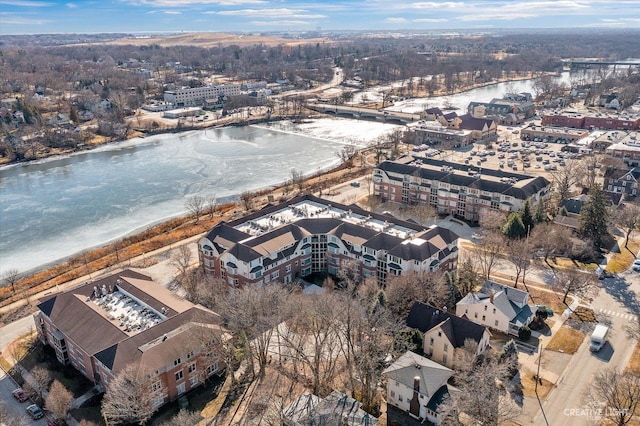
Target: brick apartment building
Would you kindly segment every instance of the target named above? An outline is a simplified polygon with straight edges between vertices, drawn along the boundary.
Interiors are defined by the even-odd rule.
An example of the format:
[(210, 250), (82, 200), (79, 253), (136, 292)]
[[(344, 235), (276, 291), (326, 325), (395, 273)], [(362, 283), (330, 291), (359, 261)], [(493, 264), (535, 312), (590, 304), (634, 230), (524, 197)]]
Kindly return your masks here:
[(533, 207), (539, 200), (547, 198), (550, 194), (550, 183), (546, 178), (489, 169), (481, 170), (469, 170), (469, 166), (425, 158), (414, 161), (414, 157), (404, 157), (397, 161), (385, 161), (374, 170), (373, 178), (374, 184), (374, 194), (386, 201), (409, 205), (431, 205), (441, 214), (449, 214), (472, 221), (478, 221), (484, 211), (490, 210), (507, 212), (520, 211), (527, 199)]
[(547, 126), (569, 127), (587, 129), (620, 130), (637, 130), (640, 126), (640, 115), (628, 113), (613, 113), (609, 112), (587, 113), (584, 114), (570, 111), (559, 111), (543, 115), (541, 125)]
[(54, 349), (59, 362), (72, 365), (92, 382), (109, 392), (109, 384), (120, 371), (130, 364), (138, 365), (149, 376), (149, 392), (153, 408), (157, 408), (201, 384), (208, 377), (223, 370), (215, 349), (224, 336), (220, 317), (212, 311), (179, 298), (164, 287), (152, 281), (150, 277), (130, 270), (125, 271), (50, 296), (38, 305), (39, 312), (34, 314), (40, 339)]
[(265, 207), (260, 211), (228, 223), (220, 223), (199, 241), (199, 257), (201, 266), (206, 274), (223, 279), (231, 286), (258, 285), (275, 281), (288, 283), (299, 277), (304, 277), (316, 272), (325, 272), (336, 276), (348, 267), (356, 281), (373, 275), (382, 283), (386, 282), (387, 277), (440, 270), (451, 270), (457, 266), (457, 235), (449, 230), (435, 226), (426, 228), (415, 223), (402, 221), (391, 216), (372, 213), (355, 205), (343, 205), (310, 195), (304, 195), (278, 205)]

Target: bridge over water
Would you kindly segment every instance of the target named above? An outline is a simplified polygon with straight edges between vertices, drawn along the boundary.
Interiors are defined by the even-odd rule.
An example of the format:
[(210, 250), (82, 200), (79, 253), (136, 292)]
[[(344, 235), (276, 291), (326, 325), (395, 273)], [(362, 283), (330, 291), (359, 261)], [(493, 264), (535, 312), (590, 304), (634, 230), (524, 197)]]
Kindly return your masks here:
[(420, 115), (415, 113), (407, 113), (391, 111), (384, 111), (371, 108), (344, 106), (346, 105), (333, 105), (314, 102), (306, 103), (306, 107), (312, 110), (328, 114), (333, 114), (337, 116), (341, 116), (359, 119), (371, 119), (389, 122), (394, 122), (404, 124), (420, 120)]
[(565, 62), (569, 64), (572, 70), (583, 69), (599, 68), (608, 67), (612, 66), (614, 69), (619, 68), (625, 68), (640, 67), (640, 61), (631, 62), (617, 61), (579, 60), (570, 60)]

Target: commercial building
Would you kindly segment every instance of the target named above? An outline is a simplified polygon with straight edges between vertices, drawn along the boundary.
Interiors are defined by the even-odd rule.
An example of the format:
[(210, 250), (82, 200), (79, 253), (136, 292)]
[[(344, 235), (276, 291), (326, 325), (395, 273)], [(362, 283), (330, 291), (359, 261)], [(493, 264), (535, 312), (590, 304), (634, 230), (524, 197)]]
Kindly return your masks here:
[(585, 137), (590, 133), (584, 129), (578, 129), (566, 127), (544, 126), (540, 126), (531, 124), (522, 129), (520, 135), (521, 139), (524, 140), (531, 141), (537, 139), (541, 141), (557, 143), (567, 143), (576, 141)]
[(605, 150), (606, 155), (617, 158), (621, 158), (629, 167), (636, 167), (640, 166), (640, 132), (630, 132), (616, 142), (608, 146)]
[(241, 89), (239, 85), (229, 84), (219, 84), (215, 85), (191, 88), (184, 88), (173, 91), (164, 91), (164, 101), (173, 105), (176, 107), (185, 107), (202, 106), (207, 99), (216, 99), (220, 96), (237, 96), (241, 94)]
[(545, 114), (542, 118), (542, 126), (549, 126), (569, 127), (587, 129), (616, 130), (637, 130), (640, 126), (640, 114), (626, 113), (597, 112), (581, 113), (573, 111), (556, 111)]
[(498, 123), (507, 125), (520, 123), (526, 119), (535, 115), (535, 106), (533, 102), (533, 96), (529, 93), (523, 92), (521, 93), (513, 93), (505, 95), (503, 98), (493, 98), (489, 103), (481, 102), (471, 102), (468, 106), (468, 114), (474, 117), (481, 118), (485, 117), (496, 120)]
[[(466, 144), (473, 142), (489, 142), (497, 140), (497, 124), (494, 119), (482, 118), (477, 118), (467, 114), (458, 116), (456, 112), (443, 113), (439, 108), (435, 107), (423, 111), (419, 116), (424, 120), (418, 123), (418, 129), (423, 126), (427, 132), (431, 132), (433, 138), (442, 142), (449, 141), (454, 138), (459, 138)], [(449, 129), (449, 133), (442, 130)], [(428, 130), (429, 126), (434, 130)], [(441, 136), (438, 137), (438, 131)]]
[(70, 364), (90, 380), (108, 392), (110, 382), (127, 366), (134, 365), (141, 369), (148, 378), (149, 393), (153, 408), (157, 408), (201, 384), (208, 377), (223, 370), (216, 349), (225, 336), (220, 317), (212, 311), (179, 298), (164, 287), (153, 282), (150, 277), (130, 270), (126, 270), (48, 297), (39, 304), (35, 318), (40, 339), (54, 349), (59, 362), (63, 364)]
[(441, 214), (449, 214), (472, 221), (478, 221), (484, 211), (498, 211), (509, 212), (521, 210), (527, 199), (532, 206), (550, 195), (550, 183), (546, 178), (489, 169), (482, 170), (464, 165), (426, 158), (417, 159), (413, 157), (407, 156), (395, 161), (385, 161), (376, 168), (373, 175), (374, 192), (381, 200), (410, 205), (430, 205)]
[(343, 271), (350, 270), (353, 279), (357, 281), (368, 276), (376, 277), (382, 284), (391, 276), (455, 269), (457, 261), (457, 235), (449, 230), (435, 226), (426, 228), (413, 222), (405, 222), (388, 215), (381, 215), (370, 212), (355, 205), (344, 205), (332, 202), (310, 195), (303, 195), (281, 204), (267, 207), (257, 212), (231, 222), (219, 224), (198, 242), (200, 264), (206, 274), (225, 280), (232, 287), (277, 282), (289, 283), (298, 277), (304, 277), (316, 272), (322, 272), (337, 276)]

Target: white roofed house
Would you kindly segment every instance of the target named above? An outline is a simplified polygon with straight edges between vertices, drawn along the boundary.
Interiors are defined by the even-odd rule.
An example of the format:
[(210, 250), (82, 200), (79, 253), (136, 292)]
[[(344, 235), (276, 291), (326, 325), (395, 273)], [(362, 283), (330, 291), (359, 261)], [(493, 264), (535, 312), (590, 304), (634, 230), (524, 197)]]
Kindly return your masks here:
[(381, 373), (387, 378), (387, 404), (396, 408), (421, 421), (428, 421), (434, 424), (439, 424), (441, 420), (438, 414), (438, 407), (453, 389), (447, 383), (453, 373), (452, 370), (433, 361), (412, 352), (408, 351)]
[(456, 311), (459, 316), (463, 316), (474, 322), (509, 334), (516, 335), (521, 327), (530, 323), (534, 316), (534, 312), (528, 302), (530, 294), (521, 290), (487, 280), (479, 292), (471, 292), (456, 304)]

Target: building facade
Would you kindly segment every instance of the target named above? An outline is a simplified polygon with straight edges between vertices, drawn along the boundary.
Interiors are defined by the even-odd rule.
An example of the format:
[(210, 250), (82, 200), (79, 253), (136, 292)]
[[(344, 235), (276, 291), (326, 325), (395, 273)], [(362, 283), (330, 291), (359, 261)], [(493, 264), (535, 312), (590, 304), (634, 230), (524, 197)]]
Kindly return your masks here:
[(478, 221), (483, 213), (491, 210), (509, 212), (521, 210), (527, 199), (532, 206), (550, 195), (550, 182), (545, 178), (488, 169), (470, 172), (468, 166), (437, 160), (422, 158), (417, 162), (411, 157), (405, 157), (397, 161), (386, 161), (379, 165), (373, 174), (374, 192), (381, 200), (410, 205), (430, 205), (441, 214), (449, 214), (472, 221)]
[(572, 111), (558, 111), (546, 114), (542, 118), (542, 126), (548, 126), (569, 127), (587, 129), (616, 130), (637, 130), (640, 126), (640, 114), (624, 113), (594, 112), (585, 114)]
[(637, 197), (640, 193), (640, 167), (636, 167), (631, 170), (621, 170), (613, 168), (610, 168), (605, 171), (603, 189), (608, 193), (623, 194), (627, 197)]
[(184, 88), (173, 91), (168, 91), (164, 92), (164, 101), (173, 105), (176, 107), (183, 107), (202, 106), (207, 99), (216, 99), (220, 96), (237, 96), (241, 94), (241, 90), (239, 85), (229, 84), (217, 84), (215, 85), (191, 88)]
[(39, 311), (35, 316), (38, 334), (43, 343), (50, 345), (55, 350), (59, 363), (72, 365), (88, 379), (108, 392), (110, 383), (126, 366), (135, 365), (148, 376), (148, 388), (153, 408), (157, 408), (196, 387), (213, 374), (220, 373), (223, 369), (217, 350), (225, 335), (219, 316), (208, 309), (179, 298), (164, 287), (153, 282), (148, 276), (129, 270), (121, 272), (48, 297), (38, 305)]
[(231, 222), (219, 224), (198, 242), (200, 264), (206, 274), (225, 280), (232, 287), (277, 282), (289, 283), (298, 277), (304, 277), (316, 272), (324, 272), (337, 276), (347, 270), (355, 281), (368, 277), (376, 277), (380, 283), (386, 282), (388, 276), (393, 276), (453, 269), (457, 266), (457, 235), (449, 230), (435, 226), (426, 228), (411, 222), (402, 221), (387, 215), (379, 215), (352, 205), (348, 206), (332, 202), (310, 195), (304, 195), (275, 206), (269, 206), (255, 213)]

